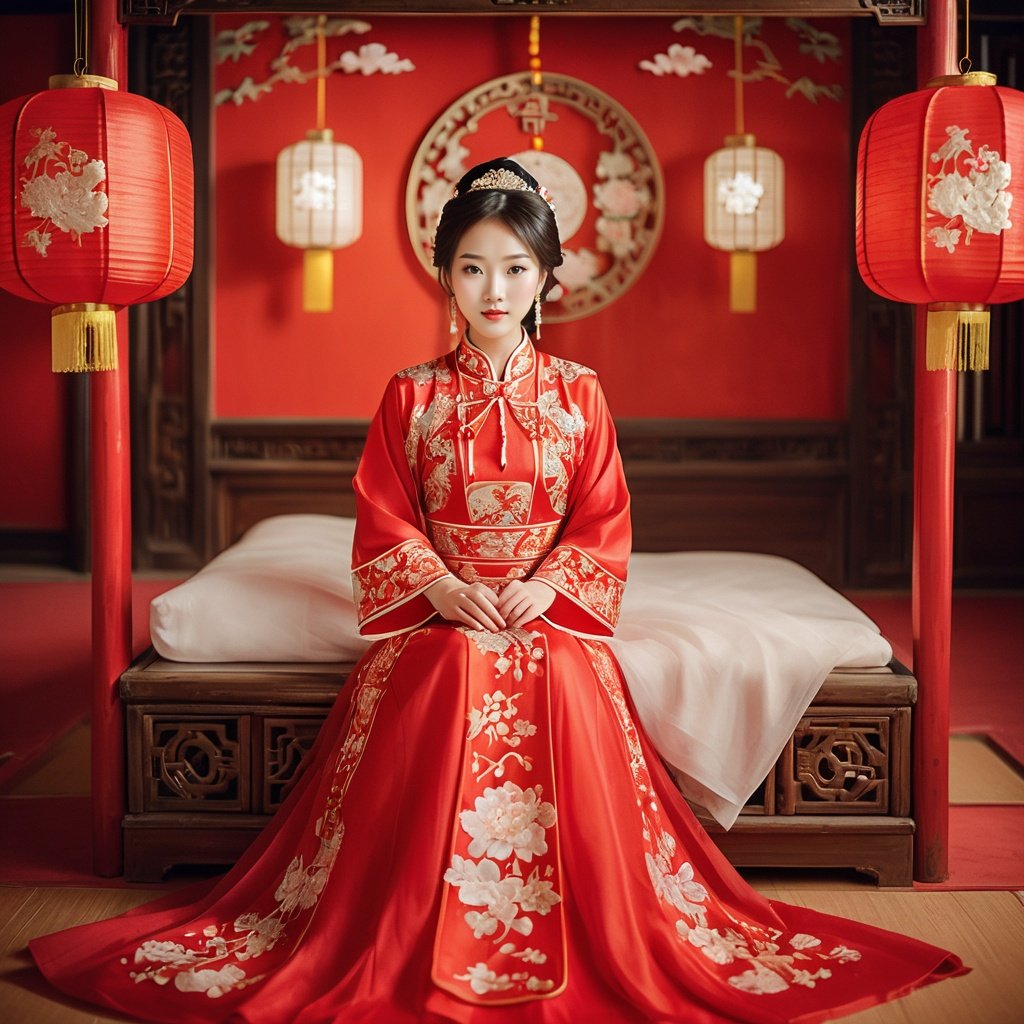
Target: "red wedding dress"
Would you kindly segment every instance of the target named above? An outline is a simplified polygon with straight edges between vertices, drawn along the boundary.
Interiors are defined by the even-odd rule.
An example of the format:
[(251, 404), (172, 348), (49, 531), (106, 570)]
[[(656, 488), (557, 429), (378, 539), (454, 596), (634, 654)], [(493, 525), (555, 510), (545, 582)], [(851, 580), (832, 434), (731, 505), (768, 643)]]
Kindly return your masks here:
[[(617, 619), (630, 546), (628, 502), (611, 421), (593, 371), (536, 351), (525, 338), (499, 382), (484, 355), (463, 340), (451, 355), (396, 374), (373, 423), (356, 481), (358, 508), (353, 575), (362, 631), (377, 639), (356, 668), (320, 734), (310, 766), (281, 811), (233, 869), (200, 896), (176, 894), (116, 918), (37, 939), (31, 948), (45, 976), (68, 993), (148, 1021), (272, 1024), (471, 1022), (475, 1024), (820, 1021), (863, 1008), (964, 970), (956, 956), (910, 938), (762, 898), (739, 877), (694, 819), (635, 720), (620, 671), (605, 642)], [(422, 591), (448, 572), (498, 588), (512, 578), (541, 578), (558, 594), (544, 618), (498, 633), (472, 631), (438, 621)]]

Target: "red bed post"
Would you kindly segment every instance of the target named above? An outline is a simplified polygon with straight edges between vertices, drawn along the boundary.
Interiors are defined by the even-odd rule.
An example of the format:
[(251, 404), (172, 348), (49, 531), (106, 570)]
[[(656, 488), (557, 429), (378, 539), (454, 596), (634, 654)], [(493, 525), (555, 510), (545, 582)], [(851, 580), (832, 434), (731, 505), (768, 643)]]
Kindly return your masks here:
[[(948, 878), (949, 708), (953, 527), (953, 497), (956, 415), (956, 372), (925, 370), (926, 307), (917, 306), (915, 314), (914, 532), (912, 595), (915, 676), (920, 681), (913, 738), (913, 799), (916, 824), (914, 878), (923, 882), (938, 882)], [(919, 32), (918, 79), (920, 88), (932, 77), (956, 73), (956, 0), (932, 0), (928, 8), (928, 25)]]
[[(117, 314), (118, 370), (90, 373), (90, 402), (92, 577), (92, 746), (93, 868), (97, 875), (109, 877), (121, 874), (123, 858), (121, 823), (125, 808), (123, 711), (118, 696), (118, 678), (132, 657), (131, 602), (131, 515), (130, 498), (128, 314), (124, 309)], [(117, 22), (117, 0), (93, 0), (92, 9), (90, 72), (117, 80), (122, 90), (127, 84), (126, 31)]]

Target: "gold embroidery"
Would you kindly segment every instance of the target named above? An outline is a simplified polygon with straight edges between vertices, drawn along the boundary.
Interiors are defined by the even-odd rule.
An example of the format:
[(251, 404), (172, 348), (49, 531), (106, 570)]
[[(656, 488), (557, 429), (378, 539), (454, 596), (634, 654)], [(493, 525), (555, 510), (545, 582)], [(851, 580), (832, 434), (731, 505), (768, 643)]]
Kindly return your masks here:
[(606, 571), (594, 560), (582, 552), (570, 546), (557, 547), (536, 573), (536, 578), (543, 580), (565, 593), (613, 628), (618, 621), (625, 584)]
[(365, 622), (384, 613), (392, 607), (422, 591), (433, 582), (448, 574), (448, 570), (439, 556), (423, 541), (409, 540), (390, 550), (380, 557), (352, 571), (353, 590), (360, 622)]

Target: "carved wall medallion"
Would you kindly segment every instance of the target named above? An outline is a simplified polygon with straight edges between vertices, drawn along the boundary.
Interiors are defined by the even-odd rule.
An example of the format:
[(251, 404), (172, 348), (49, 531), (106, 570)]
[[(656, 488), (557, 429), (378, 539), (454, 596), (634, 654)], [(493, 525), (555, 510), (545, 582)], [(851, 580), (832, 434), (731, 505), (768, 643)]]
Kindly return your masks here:
[(664, 214), (664, 185), (656, 154), (641, 128), (621, 105), (595, 87), (569, 76), (546, 73), (539, 92), (532, 87), (528, 72), (497, 78), (476, 87), (453, 102), (429, 128), (414, 158), (407, 183), (406, 214), (410, 238), (418, 259), (432, 278), (437, 275), (431, 263), (433, 235), (444, 203), (451, 197), (455, 183), (474, 164), (501, 154), (519, 154), (541, 119), (546, 127), (546, 150), (525, 155), (542, 177), (548, 168), (554, 178), (541, 181), (552, 194), (556, 207), (564, 207), (563, 265), (555, 272), (565, 292), (545, 303), (544, 321), (566, 321), (585, 317), (618, 298), (638, 279), (658, 243)]

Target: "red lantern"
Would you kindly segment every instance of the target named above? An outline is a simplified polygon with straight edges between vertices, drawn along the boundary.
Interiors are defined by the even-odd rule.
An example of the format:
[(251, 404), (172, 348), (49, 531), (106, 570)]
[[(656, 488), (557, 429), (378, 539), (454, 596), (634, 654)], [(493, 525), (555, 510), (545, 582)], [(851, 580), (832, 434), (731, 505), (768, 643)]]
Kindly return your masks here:
[(183, 123), (170, 111), (139, 95), (119, 92), (115, 81), (97, 76), (52, 76), (49, 91), (13, 99), (0, 108), (0, 181), (12, 201), (0, 219), (0, 286), (19, 297), (55, 304), (52, 321), (53, 371), (116, 369), (115, 312), (124, 306), (161, 298), (181, 286), (191, 271), (193, 256), (193, 165), (190, 139)]
[[(1024, 177), (1024, 92), (996, 86), (995, 75), (978, 72), (933, 79), (928, 88), (894, 99), (875, 112), (864, 127), (858, 150), (856, 247), (859, 272), (870, 289), (889, 299), (928, 306), (927, 369), (988, 369), (988, 305), (1024, 298), (1024, 189), (1011, 180), (1011, 172)], [(1013, 191), (1021, 193), (1014, 207)]]

